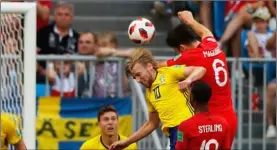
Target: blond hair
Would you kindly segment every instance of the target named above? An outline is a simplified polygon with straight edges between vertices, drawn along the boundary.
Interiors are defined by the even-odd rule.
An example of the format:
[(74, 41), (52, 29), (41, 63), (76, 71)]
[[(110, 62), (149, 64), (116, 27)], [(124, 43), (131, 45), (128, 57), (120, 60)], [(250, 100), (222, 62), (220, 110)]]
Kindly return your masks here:
[(141, 65), (146, 66), (148, 64), (152, 64), (153, 68), (156, 69), (158, 68), (157, 63), (152, 54), (148, 49), (142, 48), (138, 48), (132, 53), (131, 57), (130, 57), (126, 67), (126, 73), (129, 74), (130, 74), (132, 69), (136, 63), (140, 63)]
[(99, 40), (98, 38), (99, 42), (99, 44), (101, 43), (105, 45), (103, 46), (108, 46), (109, 44), (113, 44), (116, 48), (117, 46), (117, 40), (116, 35), (112, 32), (105, 32), (99, 35)]

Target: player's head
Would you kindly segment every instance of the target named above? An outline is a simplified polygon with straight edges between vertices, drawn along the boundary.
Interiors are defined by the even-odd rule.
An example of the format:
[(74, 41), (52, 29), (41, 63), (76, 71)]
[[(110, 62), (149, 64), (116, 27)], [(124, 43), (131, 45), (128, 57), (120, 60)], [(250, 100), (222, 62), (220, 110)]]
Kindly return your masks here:
[(157, 69), (157, 63), (149, 50), (142, 48), (138, 48), (138, 50), (137, 48), (129, 59), (129, 61), (126, 67), (126, 71), (129, 75), (130, 73), (136, 81), (142, 84), (146, 87), (149, 88), (155, 79), (155, 77), (154, 76)]
[(197, 47), (194, 45), (198, 44), (201, 39), (200, 38), (193, 29), (189, 26), (185, 24), (180, 24), (173, 29), (168, 32), (166, 40), (167, 44), (175, 50), (175, 52), (181, 53), (181, 52)]
[(103, 135), (110, 136), (115, 135), (117, 134), (118, 124), (118, 114), (116, 110), (112, 106), (108, 106), (100, 109), (98, 113), (98, 124), (101, 130), (101, 134)]
[(193, 84), (191, 88), (191, 95), (190, 102), (195, 109), (196, 109), (200, 106), (207, 106), (212, 94), (212, 90), (208, 84), (202, 81), (197, 81), (194, 83)]

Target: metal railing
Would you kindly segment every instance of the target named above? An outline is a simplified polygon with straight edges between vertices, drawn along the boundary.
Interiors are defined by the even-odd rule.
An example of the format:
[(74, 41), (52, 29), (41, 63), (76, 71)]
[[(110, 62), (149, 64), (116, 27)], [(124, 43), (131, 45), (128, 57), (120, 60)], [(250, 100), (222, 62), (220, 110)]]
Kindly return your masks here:
[[(275, 149), (277, 140), (271, 139), (266, 139), (265, 136), (267, 127), (266, 116), (266, 104), (267, 94), (266, 96), (267, 78), (270, 70), (273, 70), (269, 64), (276, 64), (276, 60), (272, 59), (257, 59), (241, 58), (237, 59), (233, 58), (227, 58), (231, 73), (230, 83), (231, 83), (233, 102), (234, 106), (237, 112), (238, 120), (238, 126), (237, 135), (233, 145), (233, 149), (261, 149), (266, 150)], [(92, 73), (95, 62), (115, 62), (119, 64), (118, 71), (118, 87), (117, 96), (122, 97), (122, 79), (125, 60), (120, 58), (112, 58), (98, 59), (93, 56), (37, 56), (37, 60), (51, 61), (60, 60), (62, 65), (64, 61), (70, 61), (77, 62), (79, 61), (88, 62), (90, 73)], [(133, 131), (136, 131), (147, 119), (147, 107), (145, 102), (144, 93), (141, 87), (134, 80), (130, 80), (131, 95), (133, 102)], [(161, 133), (160, 129), (158, 129), (149, 136), (138, 142), (140, 149), (165, 149), (169, 139)], [(259, 111), (252, 111), (252, 96), (255, 92), (261, 95), (261, 106)], [(166, 60), (170, 57), (154, 57), (158, 60)], [(90, 81), (89, 91), (92, 91), (92, 81)], [(259, 85), (253, 85), (256, 81), (261, 81)], [(248, 73), (248, 78), (242, 76), (244, 73)], [(76, 67), (75, 68), (75, 76), (77, 74)], [(75, 81), (77, 86), (79, 81)], [(104, 68), (104, 72), (108, 71)], [(93, 94), (88, 95), (93, 97)], [(262, 75), (260, 77), (256, 74)]]

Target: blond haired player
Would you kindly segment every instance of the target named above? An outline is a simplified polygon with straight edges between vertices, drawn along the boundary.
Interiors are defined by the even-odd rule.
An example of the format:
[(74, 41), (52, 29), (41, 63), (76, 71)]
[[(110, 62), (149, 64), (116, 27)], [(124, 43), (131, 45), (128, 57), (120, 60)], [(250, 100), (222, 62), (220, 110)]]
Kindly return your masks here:
[(8, 116), (2, 116), (1, 114), (1, 150), (6, 150), (8, 149), (8, 145), (11, 144), (17, 149), (15, 150), (25, 150), (27, 149), (22, 139), (20, 132), (16, 129), (16, 125), (12, 122)]
[[(102, 150), (109, 149), (111, 144), (114, 142), (127, 139), (125, 136), (121, 135), (118, 134), (118, 114), (116, 110), (111, 106), (107, 106), (100, 109), (98, 113), (98, 123), (101, 131), (101, 135), (99, 135), (91, 139), (84, 142), (80, 149), (80, 150), (97, 149)], [(134, 143), (130, 145), (125, 149), (135, 150), (137, 149), (137, 145)]]
[(141, 128), (127, 139), (116, 142), (111, 146), (111, 149), (121, 149), (126, 147), (132, 143), (136, 142), (150, 134), (153, 131), (159, 126), (160, 120), (163, 124), (162, 126), (162, 130), (165, 134), (169, 136), (171, 149), (174, 149), (176, 141), (178, 125), (183, 121), (189, 118), (193, 115), (193, 111), (191, 105), (189, 105), (188, 96), (180, 91), (179, 89), (182, 89), (187, 86), (187, 84), (199, 79), (205, 74), (206, 70), (202, 67), (186, 67), (182, 65), (160, 68), (158, 70), (157, 64), (152, 55), (147, 49), (141, 49), (136, 49), (130, 58), (130, 60), (127, 66), (127, 72), (131, 74), (136, 81), (142, 84), (146, 87), (146, 99), (148, 106), (149, 118)]

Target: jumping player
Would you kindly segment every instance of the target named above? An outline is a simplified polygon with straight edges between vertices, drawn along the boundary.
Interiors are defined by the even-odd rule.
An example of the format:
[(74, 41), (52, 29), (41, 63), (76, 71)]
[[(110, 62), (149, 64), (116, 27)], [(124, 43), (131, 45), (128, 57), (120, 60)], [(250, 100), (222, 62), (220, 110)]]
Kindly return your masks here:
[(22, 139), (20, 132), (16, 129), (16, 125), (12, 122), (8, 116), (5, 116), (1, 115), (1, 150), (8, 150), (8, 145), (11, 144), (15, 147), (16, 150), (25, 150), (27, 149)]
[[(111, 144), (116, 141), (126, 139), (126, 137), (118, 134), (118, 114), (116, 110), (111, 106), (107, 106), (100, 109), (98, 113), (98, 124), (100, 128), (101, 132), (101, 135), (99, 135), (91, 139), (84, 142), (80, 149), (81, 150), (101, 150), (105, 150), (109, 149)], [(137, 147), (136, 143), (134, 143), (129, 146), (125, 149), (135, 150), (138, 148)]]
[(168, 33), (167, 41), (168, 45), (172, 47), (176, 52), (181, 54), (173, 59), (163, 62), (158, 65), (162, 66), (166, 66), (179, 65), (184, 64), (188, 66), (200, 66), (204, 67), (208, 71), (205, 75), (201, 80), (207, 83), (212, 89), (212, 94), (211, 98), (209, 102), (209, 111), (214, 114), (224, 117), (227, 121), (230, 128), (230, 138), (233, 142), (236, 132), (237, 128), (237, 117), (233, 107), (232, 100), (231, 89), (229, 77), (228, 69), (226, 61), (226, 57), (223, 51), (221, 51), (219, 46), (216, 40), (211, 32), (207, 28), (196, 21), (193, 17), (191, 11), (183, 11), (178, 13), (179, 18), (183, 21), (184, 24), (180, 24)]
[(228, 134), (228, 125), (226, 121), (223, 117), (212, 115), (209, 111), (208, 107), (208, 103), (212, 93), (212, 91), (208, 84), (201, 81), (196, 81), (191, 88), (191, 98), (190, 102), (194, 108), (196, 114), (191, 118), (183, 122), (179, 125), (177, 137), (176, 150), (181, 149), (187, 150), (191, 150), (202, 149), (200, 150), (209, 149), (215, 149), (215, 150), (219, 149), (230, 150), (230, 142)]
[(148, 50), (140, 48), (134, 51), (127, 65), (127, 72), (138, 82), (142, 84), (146, 87), (146, 100), (148, 107), (148, 114), (149, 118), (140, 129), (133, 134), (125, 140), (116, 142), (112, 145), (110, 149), (120, 149), (124, 148), (130, 144), (138, 141), (143, 138), (147, 136), (157, 128), (159, 127), (160, 119), (163, 124), (162, 129), (165, 135), (169, 136), (170, 142), (170, 149), (174, 150), (175, 148), (178, 127), (181, 122), (193, 116), (193, 111), (191, 106), (188, 100), (188, 95), (183, 93), (178, 89), (182, 89), (187, 86), (187, 80), (191, 81), (195, 81), (201, 79), (204, 75), (206, 71), (204, 67), (186, 67), (183, 65), (172, 66), (172, 67), (157, 68), (157, 64), (152, 55)]

